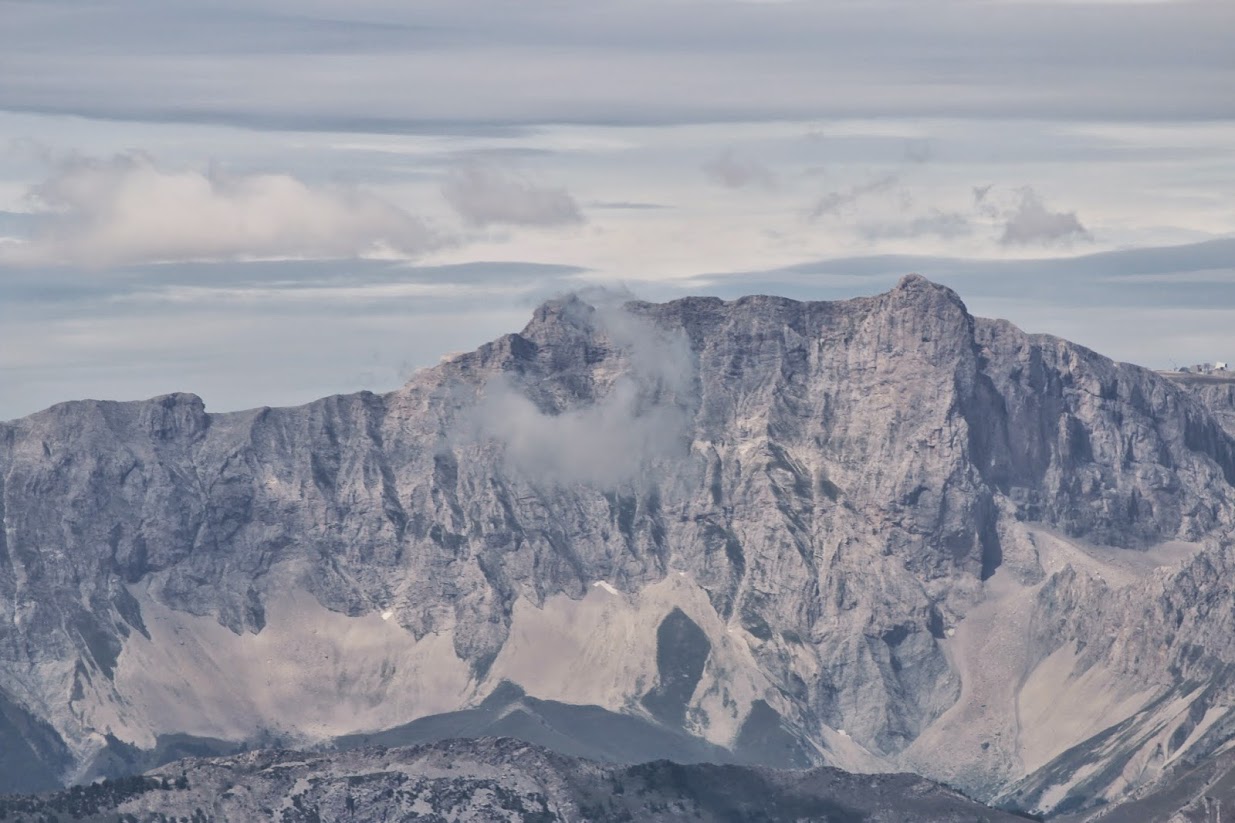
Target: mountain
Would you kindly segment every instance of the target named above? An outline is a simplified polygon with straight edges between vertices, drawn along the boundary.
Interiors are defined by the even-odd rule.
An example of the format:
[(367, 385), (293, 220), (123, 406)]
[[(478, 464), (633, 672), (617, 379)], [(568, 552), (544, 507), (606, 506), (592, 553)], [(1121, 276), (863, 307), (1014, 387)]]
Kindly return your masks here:
[(1235, 736), (1229, 673), (1235, 657), (1231, 532), (1235, 521), (1235, 443), (1216, 398), (1059, 339), (971, 316), (954, 292), (912, 275), (887, 294), (828, 304), (767, 297), (592, 305), (575, 296), (543, 304), (524, 330), (420, 372), (394, 393), (336, 396), (295, 408), (208, 415), (198, 397), (180, 393), (138, 403), (70, 402), (0, 426), (3, 533), (0, 552), (0, 734), (6, 742), (0, 790), (28, 789), (146, 767), (194, 747), (411, 743), (441, 736), (515, 734), (580, 755), (631, 763), (669, 745), (675, 757), (794, 767), (822, 764), (859, 772), (913, 771), (994, 803), (1060, 813), (1121, 801), (1222, 750)]
[(372, 748), (346, 753), (315, 754), (285, 751), (266, 751), (212, 760), (188, 760), (138, 778), (128, 778), (34, 798), (0, 798), (0, 821), (24, 815), (58, 815), (60, 819), (101, 821), (167, 819), (243, 821), (271, 818), (297, 823), (326, 820), (377, 821), (401, 820), (446, 821), (516, 820), (541, 822), (590, 820), (635, 821), (759, 821), (808, 820), (829, 823), (902, 823), (908, 819), (948, 823), (1015, 823), (1026, 818), (984, 807), (957, 793), (913, 775), (856, 775), (827, 767), (790, 772), (722, 765), (685, 765), (664, 761), (619, 768), (571, 758), (517, 741), (484, 739), (397, 749)]
[(1213, 411), (1228, 433), (1235, 437), (1235, 373), (1223, 371), (1206, 374), (1183, 372), (1162, 372), (1164, 376), (1191, 392)]

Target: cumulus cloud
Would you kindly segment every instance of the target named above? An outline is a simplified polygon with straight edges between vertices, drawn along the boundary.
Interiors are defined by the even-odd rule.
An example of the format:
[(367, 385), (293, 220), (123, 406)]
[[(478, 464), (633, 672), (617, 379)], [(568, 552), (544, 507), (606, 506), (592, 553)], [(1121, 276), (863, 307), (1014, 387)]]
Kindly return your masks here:
[(62, 163), (50, 178), (29, 190), (26, 198), (34, 213), (28, 240), (5, 247), (4, 260), (15, 263), (102, 266), (152, 262), (412, 256), (436, 244), (426, 225), (402, 209), (374, 195), (349, 187), (314, 187), (285, 174), (231, 175), (214, 171), (160, 168), (150, 156), (131, 152), (106, 159), (75, 159)]
[(556, 226), (582, 223), (584, 219), (576, 200), (566, 189), (542, 186), (522, 176), (489, 164), (475, 162), (453, 168), (442, 187), (442, 192), (447, 201), (466, 223), (478, 228), (496, 224), (537, 226)]
[(1051, 211), (1032, 187), (1025, 186), (1018, 190), (1018, 203), (1007, 212), (1000, 243), (1005, 246), (1014, 245), (1045, 244), (1091, 238), (1087, 230), (1074, 212)]
[(776, 178), (772, 171), (765, 165), (756, 160), (737, 155), (731, 148), (702, 165), (702, 169), (709, 180), (719, 186), (736, 189), (757, 186), (767, 188), (775, 188)]
[(610, 489), (638, 480), (652, 462), (684, 453), (689, 440), (690, 404), (697, 365), (684, 334), (671, 335), (615, 304), (593, 307), (580, 301), (565, 302), (563, 310), (575, 314), (569, 321), (587, 323), (597, 344), (610, 352), (623, 369), (593, 403), (568, 409), (557, 414), (543, 413), (511, 376), (490, 379), (472, 421), (475, 436), (500, 442), (511, 467), (536, 482), (563, 484), (588, 484)]

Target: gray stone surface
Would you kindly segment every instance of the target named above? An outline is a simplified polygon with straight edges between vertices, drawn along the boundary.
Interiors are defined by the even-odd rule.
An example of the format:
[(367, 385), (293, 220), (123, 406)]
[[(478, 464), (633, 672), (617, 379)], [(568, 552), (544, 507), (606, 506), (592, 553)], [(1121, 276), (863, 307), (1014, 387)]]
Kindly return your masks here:
[[(950, 634), (1001, 584), (1023, 587), (1029, 616), (1013, 682), (1063, 646), (1082, 645), (1073, 677), (1096, 667), (1166, 689), (1213, 678), (1235, 659), (1229, 540), (1235, 520), (1235, 440), (1203, 399), (1153, 372), (1109, 360), (1078, 345), (971, 316), (955, 293), (912, 275), (887, 294), (836, 303), (810, 303), (765, 296), (592, 306), (573, 296), (540, 306), (525, 329), (421, 372), (396, 392), (331, 397), (300, 407), (208, 415), (198, 397), (178, 393), (138, 403), (75, 401), (0, 426), (0, 698), (54, 727), (81, 764), (96, 752), (106, 730), (82, 713), (83, 695), (107, 693), (125, 648), (148, 631), (134, 586), (171, 610), (209, 617), (241, 636), (260, 633), (289, 567), (325, 608), (351, 616), (383, 612), (416, 638), (447, 631), (479, 690), (509, 639), (515, 605), (584, 597), (599, 580), (629, 597), (677, 574), (704, 590), (714, 619), (749, 649), (747, 667), (770, 684), (765, 693), (732, 704), (734, 735), (758, 699), (823, 761), (837, 763), (836, 730), (880, 762), (891, 764), (966, 697), (968, 687)], [(1185, 541), (1204, 549), (1119, 588), (1078, 567), (1051, 568), (1021, 527), (1030, 523), (1097, 551), (1109, 546), (1139, 557), (1160, 544)], [(1011, 743), (969, 752), (942, 740), (908, 765), (993, 795), (1027, 776), (1026, 756)], [(694, 665), (658, 686), (653, 666), (642, 690), (604, 708), (641, 714), (640, 695), (678, 696)], [(697, 731), (720, 721), (703, 710), (702, 684), (684, 721)], [(142, 715), (138, 698), (112, 688), (115, 712)], [(995, 720), (1017, 713), (1016, 703), (984, 709)]]

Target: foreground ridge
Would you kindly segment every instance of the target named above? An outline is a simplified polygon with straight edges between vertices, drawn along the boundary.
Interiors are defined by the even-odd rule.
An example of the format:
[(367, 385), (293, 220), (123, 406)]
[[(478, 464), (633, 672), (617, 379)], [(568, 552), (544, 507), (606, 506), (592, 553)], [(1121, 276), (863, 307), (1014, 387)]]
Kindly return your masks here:
[(0, 798), (0, 821), (20, 815), (54, 815), (71, 820), (189, 819), (195, 821), (249, 821), (273, 816), (289, 823), (325, 820), (383, 821), (407, 819), (469, 821), (512, 819), (527, 821), (667, 821), (685, 818), (704, 821), (761, 820), (814, 820), (900, 823), (907, 819), (1002, 823), (1026, 818), (985, 807), (957, 793), (913, 775), (853, 775), (827, 767), (801, 772), (778, 772), (747, 767), (657, 762), (619, 767), (561, 756), (508, 738), (444, 742), (412, 748), (369, 748), (346, 753), (263, 751), (209, 760), (191, 759), (145, 775), (34, 798)]

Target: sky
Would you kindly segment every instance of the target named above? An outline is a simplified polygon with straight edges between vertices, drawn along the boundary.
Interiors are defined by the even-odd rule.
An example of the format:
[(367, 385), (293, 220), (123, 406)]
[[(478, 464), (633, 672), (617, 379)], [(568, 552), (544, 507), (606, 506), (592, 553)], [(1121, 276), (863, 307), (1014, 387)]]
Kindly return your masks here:
[(0, 419), (11, 419), (68, 399), (137, 399), (179, 390), (199, 393), (211, 411), (300, 403), (337, 392), (390, 390), (442, 357), (523, 327), (538, 301), (574, 290), (604, 287), (650, 299), (773, 293), (805, 300), (880, 293), (912, 270), (955, 288), (975, 314), (1001, 317), (1155, 369), (1235, 357), (1235, 2), (897, 0), (749, 2), (730, 0), (521, 1), (219, 0), (0, 0)]

